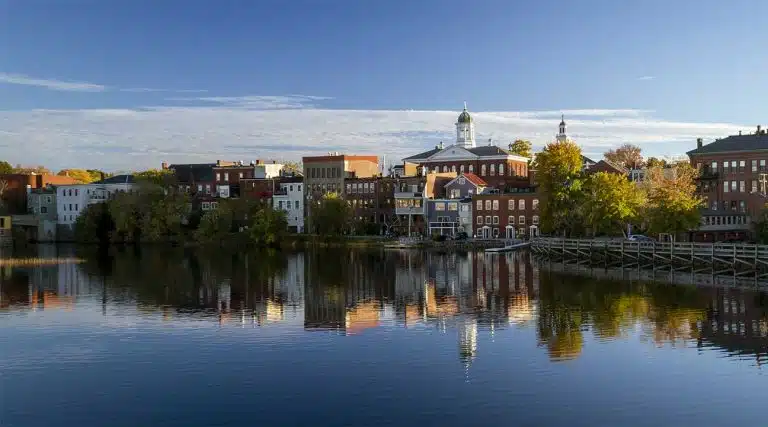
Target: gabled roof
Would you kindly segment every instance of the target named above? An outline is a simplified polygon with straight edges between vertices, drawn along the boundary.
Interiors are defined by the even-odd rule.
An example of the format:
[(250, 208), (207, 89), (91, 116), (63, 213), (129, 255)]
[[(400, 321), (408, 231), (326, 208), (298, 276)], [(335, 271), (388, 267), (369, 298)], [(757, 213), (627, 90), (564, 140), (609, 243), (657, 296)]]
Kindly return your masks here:
[(768, 134), (749, 134), (747, 135), (734, 135), (723, 139), (717, 140), (711, 143), (690, 151), (686, 154), (690, 155), (732, 152), (742, 152), (764, 150), (768, 150)]
[(461, 173), (460, 175), (452, 180), (446, 184), (446, 186), (450, 185), (457, 181), (459, 178), (464, 177), (468, 181), (477, 187), (486, 187), (488, 184), (482, 179), (474, 173)]
[(583, 155), (580, 157), (582, 158), (582, 162), (583, 164), (587, 163), (591, 163), (592, 164), (596, 163), (595, 161)]
[(403, 159), (404, 161), (425, 159), (435, 154), (440, 151), (442, 151), (441, 149), (436, 147), (434, 149), (414, 155)]
[(629, 173), (627, 169), (622, 166), (605, 159), (603, 159), (588, 168), (588, 172), (592, 172), (599, 171), (603, 170), (607, 172), (612, 172), (625, 175)]
[(123, 174), (125, 175), (117, 175), (98, 181), (92, 183), (94, 184), (131, 184), (135, 183), (134, 175), (129, 175)]
[(178, 181), (186, 183), (191, 182), (205, 182), (214, 180), (214, 175), (213, 168), (216, 167), (216, 163), (206, 163), (202, 164), (181, 164), (168, 166), (168, 169), (172, 169)]
[(517, 155), (494, 145), (489, 145), (485, 146), (481, 146), (473, 148), (467, 150), (478, 156), (486, 156), (509, 155)]

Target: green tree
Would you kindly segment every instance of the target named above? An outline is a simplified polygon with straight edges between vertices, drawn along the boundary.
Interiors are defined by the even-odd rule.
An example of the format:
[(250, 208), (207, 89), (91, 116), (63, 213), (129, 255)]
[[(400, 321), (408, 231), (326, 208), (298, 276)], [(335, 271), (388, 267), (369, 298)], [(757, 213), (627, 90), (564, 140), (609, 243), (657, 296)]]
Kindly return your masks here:
[(200, 242), (209, 243), (223, 240), (231, 233), (233, 226), (233, 217), (231, 207), (226, 203), (220, 203), (217, 209), (210, 210), (204, 213), (201, 219), (198, 227), (194, 234), (195, 239)]
[(303, 172), (303, 166), (302, 162), (298, 161), (287, 161), (285, 162), (284, 163), (284, 170), (289, 173), (300, 174), (304, 173)]
[(699, 210), (702, 205), (702, 199), (696, 195), (695, 179), (698, 173), (689, 163), (681, 162), (672, 167), (664, 169), (657, 167), (648, 169), (643, 185), (647, 195), (647, 203), (643, 213), (643, 217), (651, 234), (668, 233), (672, 236), (698, 228), (700, 223), (701, 215)]
[(611, 173), (599, 172), (588, 177), (585, 183), (584, 212), (586, 222), (591, 226), (594, 235), (605, 233), (612, 234), (626, 233), (628, 224), (636, 222), (645, 201), (644, 193), (632, 182), (622, 175)]
[(326, 193), (320, 201), (311, 210), (311, 216), (312, 226), (318, 234), (325, 235), (342, 235), (348, 224), (350, 212), (347, 202), (336, 193)]
[(580, 209), (582, 196), (583, 178), (581, 173), (582, 157), (580, 148), (573, 141), (559, 141), (548, 144), (543, 151), (537, 153), (534, 163), (541, 191), (548, 196), (542, 202), (542, 230), (547, 233), (574, 234), (582, 224), (582, 217)]
[(646, 167), (648, 168), (659, 167), (663, 168), (668, 166), (667, 161), (663, 159), (659, 159), (655, 157), (651, 157), (647, 159), (646, 163)]
[(286, 217), (285, 212), (281, 210), (274, 210), (268, 207), (260, 210), (253, 216), (253, 221), (249, 230), (252, 241), (259, 245), (268, 246), (275, 246), (280, 242), (286, 232), (288, 224)]
[(172, 186), (175, 182), (175, 176), (172, 170), (164, 169), (151, 169), (134, 173), (134, 178), (137, 182), (141, 182), (164, 187)]
[(33, 173), (42, 175), (45, 174), (53, 174), (50, 170), (43, 166), (29, 167), (25, 167), (18, 163), (14, 169), (13, 173), (22, 174), (31, 174)]
[(635, 169), (644, 165), (641, 148), (631, 144), (625, 144), (614, 150), (610, 150), (604, 154), (605, 159), (629, 169)]
[(13, 166), (9, 163), (5, 161), (0, 161), (0, 174), (10, 174), (14, 172), (14, 170)]
[(532, 145), (530, 141), (526, 140), (518, 139), (509, 145), (509, 150), (511, 153), (530, 158), (532, 157)]
[(90, 204), (81, 212), (76, 221), (74, 227), (74, 237), (77, 242), (86, 243), (98, 243), (104, 245), (109, 244), (115, 225), (113, 219), (110, 213), (109, 206), (105, 203)]

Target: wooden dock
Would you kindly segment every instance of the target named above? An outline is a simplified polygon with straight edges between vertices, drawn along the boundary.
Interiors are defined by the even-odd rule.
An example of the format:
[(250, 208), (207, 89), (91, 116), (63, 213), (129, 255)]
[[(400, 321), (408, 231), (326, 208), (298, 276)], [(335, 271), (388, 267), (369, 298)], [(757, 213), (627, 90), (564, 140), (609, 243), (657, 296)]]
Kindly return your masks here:
[(535, 254), (551, 258), (574, 259), (580, 261), (610, 265), (618, 264), (627, 266), (636, 265), (641, 266), (668, 265), (674, 268), (689, 268), (696, 272), (710, 272), (714, 274), (732, 273), (738, 276), (749, 275), (759, 278), (768, 277), (768, 245), (738, 244), (635, 242), (623, 240), (606, 240), (539, 238), (532, 241), (531, 249)]

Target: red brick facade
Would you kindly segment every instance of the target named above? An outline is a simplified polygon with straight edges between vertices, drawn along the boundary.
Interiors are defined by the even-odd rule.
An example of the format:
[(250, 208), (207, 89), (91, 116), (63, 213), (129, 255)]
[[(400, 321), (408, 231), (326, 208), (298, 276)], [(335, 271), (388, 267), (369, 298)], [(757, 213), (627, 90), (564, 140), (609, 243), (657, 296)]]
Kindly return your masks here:
[(27, 186), (31, 189), (42, 188), (51, 185), (69, 185), (79, 183), (75, 179), (65, 176), (46, 174), (41, 175), (35, 174), (2, 174), (0, 177), (0, 186), (3, 186), (2, 201), (2, 209), (11, 214), (27, 214)]
[(473, 204), (472, 208), (473, 214), (473, 227), (474, 235), (480, 238), (493, 238), (497, 237), (504, 238), (526, 238), (538, 235), (538, 229), (540, 222), (541, 194), (537, 192), (519, 192), (517, 193), (491, 194), (477, 195), (473, 197)]

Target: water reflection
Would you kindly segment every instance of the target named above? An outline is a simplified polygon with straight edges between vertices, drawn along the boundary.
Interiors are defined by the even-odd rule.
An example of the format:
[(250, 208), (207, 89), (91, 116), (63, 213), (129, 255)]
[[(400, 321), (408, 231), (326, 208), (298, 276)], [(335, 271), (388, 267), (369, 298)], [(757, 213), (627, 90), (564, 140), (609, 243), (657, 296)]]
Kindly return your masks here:
[(535, 331), (536, 344), (555, 362), (579, 359), (587, 341), (613, 341), (638, 337), (652, 345), (719, 350), (729, 355), (753, 357), (759, 366), (768, 352), (768, 297), (763, 293), (738, 288), (677, 286), (640, 280), (618, 280), (586, 274), (573, 274), (532, 260), (528, 254), (489, 255), (481, 253), (445, 254), (404, 251), (320, 251), (291, 253), (263, 252), (247, 254), (200, 254), (146, 248), (140, 251), (125, 250), (105, 259), (94, 258), (85, 263), (29, 268), (3, 268), (0, 272), (0, 308), (6, 317), (39, 310), (100, 311), (101, 316), (131, 317), (161, 322), (206, 321), (229, 325), (352, 334), (360, 334), (372, 329), (397, 327), (427, 329), (456, 336), (458, 359), (467, 369), (482, 353), (478, 338), (479, 331), (494, 332), (509, 327)]

